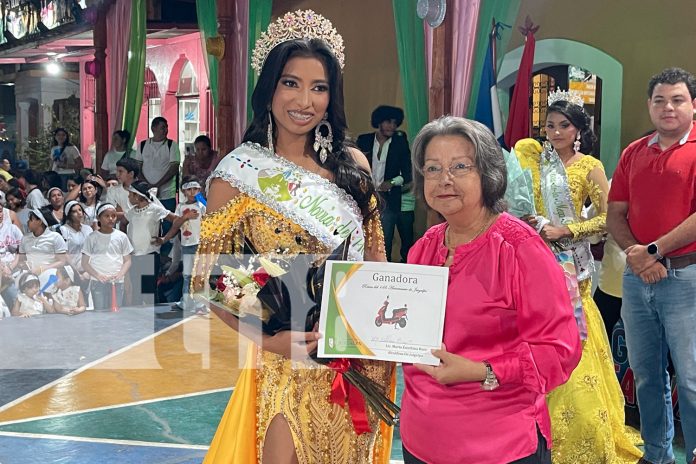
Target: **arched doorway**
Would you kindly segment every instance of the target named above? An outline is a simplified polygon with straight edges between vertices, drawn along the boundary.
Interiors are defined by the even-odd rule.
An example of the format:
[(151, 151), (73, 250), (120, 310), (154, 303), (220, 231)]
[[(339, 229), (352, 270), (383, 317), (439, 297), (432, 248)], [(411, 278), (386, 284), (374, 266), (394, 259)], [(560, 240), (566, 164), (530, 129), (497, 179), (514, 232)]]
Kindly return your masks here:
[(193, 146), (195, 138), (200, 134), (200, 101), (198, 83), (191, 61), (187, 61), (183, 67), (180, 74), (177, 90), (178, 108), (178, 141), (183, 156), (193, 153)]
[[(600, 156), (609, 177), (613, 174), (621, 152), (620, 140), (621, 134), (621, 114), (623, 67), (617, 60), (600, 50), (582, 43), (564, 39), (544, 39), (536, 42), (533, 74), (557, 66), (567, 67), (572, 66), (580, 68), (600, 78), (600, 85), (596, 92), (601, 103), (601, 110), (594, 115), (598, 125), (598, 132), (601, 136), (599, 147)], [(516, 75), (522, 55), (523, 47), (519, 47), (505, 54), (498, 76), (498, 89), (501, 94), (501, 110), (507, 117), (510, 90), (514, 86)]]

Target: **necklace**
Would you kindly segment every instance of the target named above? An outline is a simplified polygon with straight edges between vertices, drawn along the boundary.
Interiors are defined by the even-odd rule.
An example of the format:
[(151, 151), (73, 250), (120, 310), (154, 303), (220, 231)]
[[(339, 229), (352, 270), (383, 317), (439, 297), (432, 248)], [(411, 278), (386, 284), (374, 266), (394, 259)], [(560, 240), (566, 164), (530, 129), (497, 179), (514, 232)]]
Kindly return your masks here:
[(450, 227), (448, 224), (445, 234), (445, 246), (450, 250), (454, 250), (457, 246), (467, 244), (473, 241), (479, 236), (490, 226), (497, 216), (497, 214), (490, 219), (485, 222), (482, 226), (471, 238), (456, 245), (452, 246), (450, 239)]

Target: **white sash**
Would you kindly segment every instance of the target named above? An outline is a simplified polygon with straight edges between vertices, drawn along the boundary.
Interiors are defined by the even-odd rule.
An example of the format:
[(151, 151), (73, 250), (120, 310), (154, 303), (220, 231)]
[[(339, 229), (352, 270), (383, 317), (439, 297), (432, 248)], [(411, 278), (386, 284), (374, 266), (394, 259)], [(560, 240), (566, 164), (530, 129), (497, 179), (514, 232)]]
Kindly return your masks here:
[[(546, 144), (540, 158), (540, 178), (542, 199), (550, 222), (556, 227), (574, 223), (579, 221), (572, 202), (569, 185), (564, 165), (556, 151), (550, 144)], [(591, 253), (589, 240), (581, 239), (576, 241), (566, 238), (556, 242), (562, 249), (572, 251), (577, 271), (577, 280), (582, 281), (591, 277), (594, 270), (594, 260)]]
[(239, 146), (222, 159), (207, 181), (208, 185), (213, 178), (222, 178), (239, 190), (293, 221), (302, 227), (332, 250), (336, 248), (350, 235), (349, 259), (354, 260), (363, 260), (365, 243), (362, 214), (355, 200), (337, 185), (318, 175), (302, 168), (282, 157), (274, 155), (266, 148), (258, 144), (248, 142)]

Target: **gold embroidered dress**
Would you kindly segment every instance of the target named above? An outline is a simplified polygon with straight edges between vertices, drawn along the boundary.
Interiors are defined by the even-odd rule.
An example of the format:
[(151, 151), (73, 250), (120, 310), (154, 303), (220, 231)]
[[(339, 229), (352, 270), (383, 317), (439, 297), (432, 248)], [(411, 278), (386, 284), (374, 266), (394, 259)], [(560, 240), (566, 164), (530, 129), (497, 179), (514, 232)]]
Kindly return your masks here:
[[(554, 464), (635, 464), (643, 454), (635, 445), (641, 441), (637, 432), (625, 425), (624, 398), (615, 371), (609, 343), (601, 316), (591, 294), (591, 280), (587, 279), (579, 283), (584, 313), (587, 321), (588, 335), (583, 344), (582, 358), (567, 383), (553, 390), (547, 397), (552, 423), (552, 460)], [(590, 198), (598, 213), (594, 218), (568, 225), (575, 240), (604, 232), (606, 221), (606, 193), (590, 177), (590, 172), (596, 169), (604, 170), (602, 163), (592, 156), (584, 156), (566, 168), (569, 188), (576, 214), (579, 218), (586, 198)], [(540, 185), (539, 155), (518, 153), (521, 167), (532, 172), (535, 206), (539, 215), (546, 216)]]
[[(208, 464), (250, 464), (262, 461), (262, 452), (266, 431), (272, 419), (280, 414), (288, 423), (300, 464), (331, 464), (388, 463), (391, 445), (391, 431), (368, 409), (368, 418), (373, 433), (356, 434), (348, 409), (328, 401), (335, 372), (323, 365), (293, 361), (250, 344), (247, 362), (223, 416), (204, 462)], [(319, 231), (310, 232), (299, 215), (293, 220), (278, 211), (277, 201), (286, 194), (283, 188), (262, 188), (264, 195), (247, 193), (233, 172), (219, 170), (239, 167), (223, 160), (212, 176), (226, 179), (242, 192), (223, 208), (203, 218), (196, 269), (209, 268), (217, 254), (242, 251), (244, 236), (248, 237), (260, 253), (287, 248), (290, 253), (330, 253), (333, 249), (317, 237)], [(365, 374), (386, 388), (393, 398), (394, 364), (382, 362), (364, 362)], [(364, 222), (365, 248), (384, 245), (379, 220), (376, 216)], [(306, 178), (319, 177), (292, 164), (292, 169)], [(200, 288), (207, 277), (194, 277), (194, 287)], [(257, 156), (271, 156), (266, 149), (256, 146)], [(254, 158), (242, 168), (253, 166)], [(289, 162), (283, 161), (285, 169)]]

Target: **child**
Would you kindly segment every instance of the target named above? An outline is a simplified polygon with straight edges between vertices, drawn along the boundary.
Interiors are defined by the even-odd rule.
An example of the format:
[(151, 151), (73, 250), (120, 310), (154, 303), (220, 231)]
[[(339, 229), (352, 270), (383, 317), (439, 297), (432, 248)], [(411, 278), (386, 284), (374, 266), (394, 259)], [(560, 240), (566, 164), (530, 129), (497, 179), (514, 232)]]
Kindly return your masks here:
[(39, 278), (34, 274), (27, 272), (20, 276), (19, 281), (19, 286), (20, 292), (14, 304), (11, 312), (12, 316), (28, 318), (29, 317), (42, 314), (45, 312), (52, 312), (52, 305), (50, 301), (42, 295), (39, 295)]
[[(181, 189), (185, 196), (186, 200), (184, 203), (179, 203), (176, 210), (177, 215), (184, 218), (185, 222), (182, 224), (180, 237), (182, 258), (183, 258), (183, 294), (182, 301), (173, 305), (173, 309), (186, 309), (192, 311), (198, 310), (205, 314), (205, 306), (199, 303), (194, 306), (194, 304), (189, 294), (189, 290), (193, 265), (193, 261), (199, 242), (201, 223), (201, 217), (205, 214), (206, 210), (205, 205), (198, 201), (196, 197), (201, 191), (201, 186), (198, 180), (195, 176), (183, 176)], [(169, 233), (161, 240), (165, 241), (170, 234)]]
[(56, 274), (58, 279), (55, 285), (56, 289), (52, 295), (53, 307), (51, 312), (60, 314), (73, 315), (79, 314), (85, 311), (86, 306), (82, 292), (79, 286), (74, 284), (74, 278), (73, 269), (69, 266), (58, 268)]
[(30, 210), (28, 224), (29, 232), (23, 237), (19, 247), (20, 263), (26, 261), (27, 269), (38, 276), (48, 269), (58, 268), (64, 266), (67, 261), (67, 247), (65, 242), (61, 235), (50, 230), (50, 226), (55, 225), (55, 221), (53, 217), (50, 213), (46, 214), (38, 210)]
[(126, 234), (114, 228), (117, 218), (116, 207), (109, 203), (102, 203), (97, 211), (97, 216), (99, 224), (99, 229), (88, 236), (83, 246), (82, 253), (82, 266), (90, 276), (91, 292), (95, 310), (107, 310), (111, 308), (112, 298), (112, 287), (115, 286), (117, 299), (116, 304), (120, 307), (123, 301), (123, 281), (131, 266), (131, 255), (133, 248)]
[[(132, 206), (129, 201), (129, 189), (131, 184), (136, 181), (140, 173), (138, 162), (131, 158), (122, 158), (116, 162), (116, 177), (119, 183), (115, 186), (111, 186), (107, 189), (106, 198), (106, 202), (116, 205), (119, 222), (125, 214)], [(125, 232), (125, 222), (123, 226), (118, 228)]]
[(163, 240), (159, 239), (160, 223), (163, 219), (174, 223), (167, 235), (171, 238), (179, 229), (185, 219), (178, 216), (165, 209), (157, 199), (150, 191), (151, 187), (146, 181), (134, 181), (129, 188), (129, 203), (134, 206), (125, 213), (123, 221), (127, 223), (127, 234), (133, 246), (132, 285), (134, 303), (143, 300), (145, 293), (153, 294), (152, 301), (145, 301), (145, 303), (153, 303), (156, 295), (156, 280), (159, 275), (160, 267), (160, 246)]

